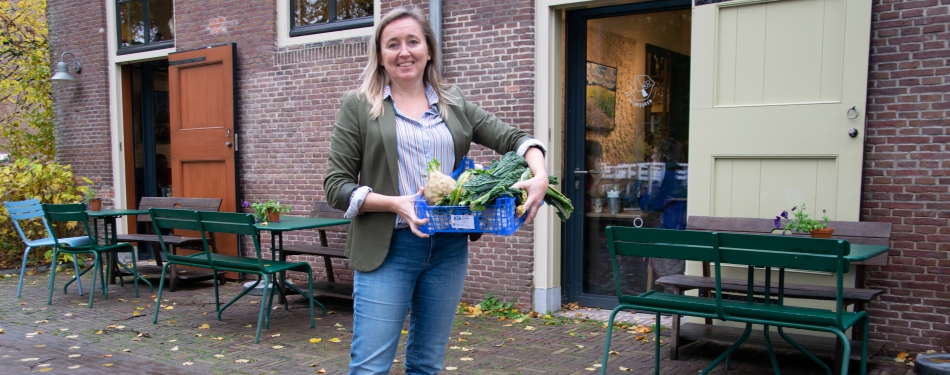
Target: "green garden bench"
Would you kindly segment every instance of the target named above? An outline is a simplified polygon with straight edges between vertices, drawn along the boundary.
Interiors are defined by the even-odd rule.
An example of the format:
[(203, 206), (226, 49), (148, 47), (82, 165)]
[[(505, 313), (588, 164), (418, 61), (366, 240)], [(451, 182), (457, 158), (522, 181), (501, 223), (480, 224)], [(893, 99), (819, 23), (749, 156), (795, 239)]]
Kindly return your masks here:
[[(255, 339), (255, 343), (259, 343), (261, 327), (269, 327), (269, 319), (273, 298), (276, 282), (276, 275), (286, 270), (304, 272), (308, 275), (309, 294), (305, 296), (310, 302), (310, 326), (314, 329), (314, 306), (316, 302), (313, 297), (313, 279), (311, 267), (307, 262), (289, 262), (263, 258), (259, 238), (259, 229), (255, 226), (254, 218), (251, 214), (152, 208), (149, 210), (156, 234), (167, 260), (163, 268), (156, 300), (161, 301), (166, 271), (170, 265), (179, 265), (210, 269), (215, 273), (222, 271), (230, 271), (258, 275), (257, 281), (224, 305), (220, 304), (218, 289), (218, 283), (214, 283), (217, 317), (219, 321), (224, 310), (252, 290), (263, 281), (265, 286), (262, 297)], [(251, 239), (255, 252), (255, 257), (245, 257), (220, 254), (211, 252), (206, 233), (219, 233), (245, 235)], [(203, 251), (189, 255), (177, 255), (170, 252), (162, 234), (163, 229), (175, 229), (198, 231), (205, 246)], [(157, 301), (153, 324), (157, 323), (157, 319), (161, 304)], [(326, 314), (326, 308), (320, 304), (324, 317)]]
[[(846, 330), (858, 324), (862, 324), (861, 359), (861, 374), (866, 374), (868, 317), (866, 312), (849, 312), (844, 309), (843, 276), (849, 269), (851, 244), (844, 240), (710, 232), (620, 227), (610, 226), (606, 231), (619, 305), (610, 315), (603, 355), (601, 373), (605, 374), (614, 319), (619, 311), (632, 309), (655, 312), (659, 323), (661, 314), (683, 315), (745, 323), (745, 330), (738, 340), (700, 373), (706, 374), (724, 360), (729, 369), (731, 355), (751, 334), (753, 324), (762, 324), (766, 346), (776, 374), (781, 373), (769, 338), (769, 326), (776, 326), (781, 337), (831, 374), (831, 369), (783, 332), (784, 327), (832, 333), (842, 340), (844, 358), (850, 357), (850, 343), (845, 335)], [(713, 296), (692, 296), (651, 291), (636, 295), (625, 294), (621, 286), (622, 275), (617, 257), (625, 256), (708, 262), (715, 268), (715, 292)], [(784, 304), (785, 268), (832, 273), (836, 275), (835, 310), (789, 306)], [(723, 299), (723, 287), (720, 272), (723, 263), (746, 266), (748, 270), (748, 287), (744, 300)], [(772, 301), (771, 288), (764, 288), (765, 299), (756, 298), (754, 289), (754, 267), (765, 267), (765, 285), (771, 284), (771, 268), (779, 268), (777, 301)], [(660, 329), (655, 329), (655, 374), (659, 374), (660, 350)], [(849, 361), (844, 360), (841, 366), (841, 374), (847, 374)]]

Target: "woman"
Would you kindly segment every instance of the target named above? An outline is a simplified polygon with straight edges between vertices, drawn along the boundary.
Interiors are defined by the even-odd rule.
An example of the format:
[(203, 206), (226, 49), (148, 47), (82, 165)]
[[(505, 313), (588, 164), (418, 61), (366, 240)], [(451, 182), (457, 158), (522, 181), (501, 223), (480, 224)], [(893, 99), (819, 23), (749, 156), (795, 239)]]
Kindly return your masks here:
[(438, 51), (434, 35), (424, 15), (418, 9), (398, 7), (382, 17), (376, 28), (360, 88), (344, 97), (333, 134), (324, 187), (328, 202), (352, 219), (346, 250), (354, 276), (354, 330), (350, 374), (387, 374), (392, 364), (407, 312), (409, 316), (409, 330), (406, 348), (406, 374), (434, 374), (441, 371), (445, 349), (461, 294), (468, 261), (468, 244), (466, 235), (441, 233), (429, 237), (418, 229), (428, 221), (415, 216), (414, 197), (422, 193), (426, 163), (434, 157), (441, 162), (443, 173), (449, 174), (475, 141), (500, 153), (516, 151), (525, 157), (535, 177), (512, 186), (527, 191), (528, 222), (534, 218), (547, 188), (548, 176), (544, 167), (543, 146), (524, 132), (509, 126), (465, 99), (459, 90), (446, 84), (440, 74)]

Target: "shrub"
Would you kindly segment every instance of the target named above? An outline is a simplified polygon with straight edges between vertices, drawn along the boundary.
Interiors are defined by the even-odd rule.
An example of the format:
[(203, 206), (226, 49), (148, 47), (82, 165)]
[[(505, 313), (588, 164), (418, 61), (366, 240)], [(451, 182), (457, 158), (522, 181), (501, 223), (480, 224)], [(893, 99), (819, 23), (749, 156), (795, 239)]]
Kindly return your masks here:
[[(74, 176), (70, 165), (64, 165), (56, 163), (41, 163), (28, 159), (19, 159), (12, 163), (0, 166), (0, 201), (18, 201), (36, 198), (43, 203), (71, 203), (82, 202), (89, 185), (93, 182), (88, 179)], [(4, 207), (0, 209), (0, 268), (18, 267), (25, 247)], [(46, 233), (41, 220), (20, 222), (25, 234), (32, 239), (45, 237)], [(83, 230), (72, 225), (68, 228), (54, 228), (59, 236), (80, 236)], [(43, 259), (42, 254), (34, 249), (30, 253), (30, 264), (35, 264)]]

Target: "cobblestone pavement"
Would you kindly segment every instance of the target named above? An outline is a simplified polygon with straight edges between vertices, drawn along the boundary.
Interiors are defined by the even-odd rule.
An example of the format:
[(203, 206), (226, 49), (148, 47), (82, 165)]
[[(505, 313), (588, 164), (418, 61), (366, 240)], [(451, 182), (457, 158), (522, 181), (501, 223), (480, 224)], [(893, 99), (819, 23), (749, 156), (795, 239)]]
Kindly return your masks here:
[[(0, 374), (17, 374), (37, 372), (88, 374), (346, 374), (351, 340), (352, 310), (349, 300), (321, 298), (330, 313), (315, 320), (316, 328), (309, 328), (307, 304), (300, 296), (290, 296), (290, 310), (273, 309), (270, 329), (263, 329), (260, 344), (253, 344), (260, 297), (246, 296), (224, 312), (221, 322), (216, 319), (211, 282), (184, 284), (178, 291), (164, 293), (162, 304), (171, 307), (162, 309), (157, 324), (152, 324), (154, 301), (146, 286), (136, 298), (130, 285), (110, 287), (109, 300), (97, 294), (92, 308), (85, 307), (89, 296), (78, 296), (73, 285), (65, 295), (61, 289), (67, 277), (58, 277), (52, 305), (46, 305), (46, 272), (26, 277), (22, 299), (15, 298), (16, 278), (0, 278), (0, 363)], [(601, 358), (605, 329), (593, 319), (605, 319), (609, 311), (581, 309), (548, 319), (538, 318), (518, 323), (491, 317), (458, 317), (445, 357), (446, 374), (593, 374)], [(619, 330), (614, 336), (608, 373), (620, 374), (623, 366), (635, 374), (653, 373), (652, 342), (636, 340), (637, 335)], [(680, 360), (670, 361), (664, 349), (661, 364), (662, 374), (696, 374), (726, 348), (718, 344), (694, 343), (681, 350)], [(736, 354), (732, 371), (719, 365), (712, 374), (771, 374), (767, 355), (762, 349), (743, 348)], [(798, 354), (779, 351), (778, 358), (783, 374), (817, 374), (817, 368)], [(872, 359), (870, 375), (912, 374), (911, 369), (880, 357)], [(240, 292), (241, 284), (230, 282), (220, 288), (223, 302)], [(401, 346), (392, 373), (403, 374), (404, 351)], [(84, 286), (91, 285), (91, 279), (84, 277)]]

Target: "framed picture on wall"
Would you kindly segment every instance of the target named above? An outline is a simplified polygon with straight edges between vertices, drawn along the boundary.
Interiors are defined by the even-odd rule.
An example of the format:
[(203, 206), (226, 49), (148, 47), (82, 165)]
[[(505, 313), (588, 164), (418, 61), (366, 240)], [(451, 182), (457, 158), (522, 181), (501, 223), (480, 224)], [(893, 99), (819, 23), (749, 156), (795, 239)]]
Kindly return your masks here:
[(586, 128), (592, 130), (609, 131), (614, 129), (616, 124), (616, 100), (617, 68), (607, 66), (591, 62), (587, 62), (586, 99)]

